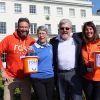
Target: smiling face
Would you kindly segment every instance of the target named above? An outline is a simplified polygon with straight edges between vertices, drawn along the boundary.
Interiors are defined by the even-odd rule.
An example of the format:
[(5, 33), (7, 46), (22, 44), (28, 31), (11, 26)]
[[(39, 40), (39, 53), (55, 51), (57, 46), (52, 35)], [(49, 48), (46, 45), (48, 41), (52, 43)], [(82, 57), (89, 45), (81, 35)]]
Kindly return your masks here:
[(71, 31), (71, 27), (68, 23), (64, 23), (66, 24), (62, 24), (59, 28), (59, 31), (60, 35), (63, 40), (67, 40), (70, 36), (70, 34), (72, 30)]
[(99, 35), (96, 28), (95, 24), (91, 21), (87, 21), (89, 22), (85, 22), (83, 26), (82, 33), (84, 43), (92, 42), (98, 40), (99, 39)]
[(47, 42), (47, 35), (46, 31), (40, 30), (39, 30), (37, 34), (38, 34), (38, 40), (43, 44)]
[(18, 27), (18, 31), (20, 38), (26, 38), (29, 32), (29, 24), (27, 22), (23, 21), (24, 22), (20, 22)]
[(94, 37), (94, 29), (90, 26), (86, 26), (85, 31), (85, 35), (88, 40), (92, 40)]

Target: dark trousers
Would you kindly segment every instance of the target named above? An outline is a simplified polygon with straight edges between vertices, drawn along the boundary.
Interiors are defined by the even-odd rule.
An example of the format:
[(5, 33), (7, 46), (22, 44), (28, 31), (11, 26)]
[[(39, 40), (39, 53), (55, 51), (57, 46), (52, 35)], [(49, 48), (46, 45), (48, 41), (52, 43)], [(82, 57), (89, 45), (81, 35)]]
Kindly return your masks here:
[(83, 88), (86, 98), (86, 100), (100, 100), (100, 81), (94, 81), (88, 80), (84, 78), (83, 81)]
[(32, 83), (32, 86), (36, 95), (37, 99), (40, 100), (53, 100), (53, 96), (54, 84), (54, 78), (50, 78), (42, 79), (33, 78), (31, 79)]
[(75, 70), (72, 71), (63, 72), (59, 72), (58, 75), (58, 83), (57, 81), (58, 85), (59, 95), (60, 100), (82, 100), (82, 81), (80, 76), (76, 74)]

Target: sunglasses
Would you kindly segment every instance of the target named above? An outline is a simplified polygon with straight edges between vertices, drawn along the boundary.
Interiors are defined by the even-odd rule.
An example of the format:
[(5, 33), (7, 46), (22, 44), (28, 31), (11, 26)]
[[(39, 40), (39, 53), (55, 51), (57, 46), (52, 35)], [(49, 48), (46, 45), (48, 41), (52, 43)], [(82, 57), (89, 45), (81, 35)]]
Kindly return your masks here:
[(60, 30), (65, 30), (63, 29), (69, 30), (71, 28), (65, 27), (61, 27)]

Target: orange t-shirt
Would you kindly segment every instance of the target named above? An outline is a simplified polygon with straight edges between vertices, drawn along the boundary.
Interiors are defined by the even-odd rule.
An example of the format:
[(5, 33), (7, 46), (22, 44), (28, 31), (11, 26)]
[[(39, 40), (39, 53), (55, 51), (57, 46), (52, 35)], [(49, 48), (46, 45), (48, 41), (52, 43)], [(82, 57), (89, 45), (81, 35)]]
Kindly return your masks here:
[[(100, 67), (96, 67), (94, 66), (95, 60), (95, 53), (96, 51), (100, 51), (100, 40), (96, 41), (94, 44), (94, 42), (90, 42), (83, 46), (82, 51), (83, 58), (85, 62), (86, 65), (88, 65), (89, 61), (90, 62), (93, 69), (93, 72), (88, 72), (84, 77), (89, 80), (100, 81)], [(89, 66), (85, 66), (87, 67)]]

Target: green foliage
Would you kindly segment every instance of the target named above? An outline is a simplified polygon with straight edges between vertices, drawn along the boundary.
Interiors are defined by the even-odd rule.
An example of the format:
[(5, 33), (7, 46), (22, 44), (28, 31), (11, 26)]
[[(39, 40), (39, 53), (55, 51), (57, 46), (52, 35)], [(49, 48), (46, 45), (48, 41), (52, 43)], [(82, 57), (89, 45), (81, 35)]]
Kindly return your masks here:
[[(3, 87), (4, 87), (1, 76), (0, 77), (0, 100), (3, 100)], [(14, 100), (20, 100), (19, 97), (20, 99), (20, 94), (21, 92), (19, 88), (16, 88), (15, 91), (14, 96)], [(36, 100), (36, 99), (33, 92), (32, 93), (32, 100)], [(52, 100), (57, 100), (56, 94), (54, 94), (54, 99)], [(87, 100), (85, 98), (84, 92), (83, 95), (83, 100)]]
[[(0, 100), (3, 100), (3, 92), (4, 90), (3, 89), (4, 87), (1, 76), (0, 74)], [(17, 88), (15, 90), (14, 96), (14, 100), (19, 100), (20, 96), (20, 90), (21, 89)]]
[(3, 86), (4, 88), (2, 81), (1, 74), (0, 77), (0, 100), (3, 100)]
[(0, 77), (0, 89), (3, 89), (4, 86), (3, 85), (1, 75)]

